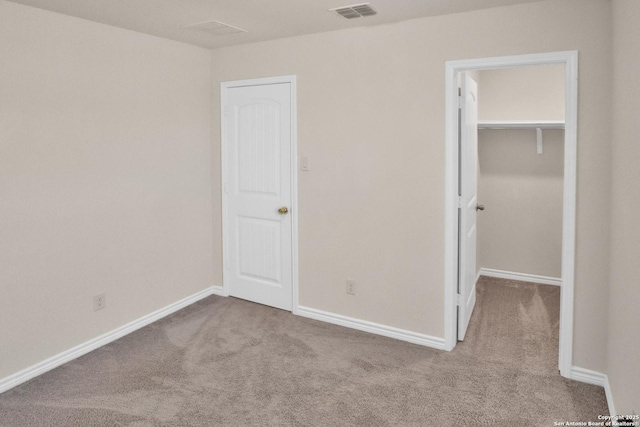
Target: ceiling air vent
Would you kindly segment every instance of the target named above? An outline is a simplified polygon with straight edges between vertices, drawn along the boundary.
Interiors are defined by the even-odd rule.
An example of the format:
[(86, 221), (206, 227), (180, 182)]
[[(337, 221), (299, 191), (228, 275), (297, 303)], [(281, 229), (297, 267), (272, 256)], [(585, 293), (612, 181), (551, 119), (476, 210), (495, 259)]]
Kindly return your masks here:
[(351, 19), (376, 15), (377, 11), (373, 9), (369, 3), (362, 3), (364, 4), (359, 4), (336, 8), (329, 10), (334, 11), (344, 18)]
[(215, 36), (219, 36), (237, 33), (245, 32), (247, 31), (242, 29), (214, 20), (204, 22), (186, 26), (185, 28), (206, 32)]

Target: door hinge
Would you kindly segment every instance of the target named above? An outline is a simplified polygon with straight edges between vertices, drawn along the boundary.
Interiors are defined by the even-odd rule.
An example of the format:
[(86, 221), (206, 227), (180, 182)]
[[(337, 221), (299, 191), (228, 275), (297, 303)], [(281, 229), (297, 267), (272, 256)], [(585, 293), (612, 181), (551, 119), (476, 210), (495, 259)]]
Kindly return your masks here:
[(463, 201), (461, 196), (459, 196), (458, 199), (458, 207), (460, 210), (463, 206)]
[(458, 106), (458, 109), (462, 109), (463, 108), (464, 100), (463, 96), (459, 95), (458, 98), (457, 102)]
[(461, 294), (457, 293), (459, 294), (456, 294), (456, 304), (459, 305), (460, 305), (461, 301)]

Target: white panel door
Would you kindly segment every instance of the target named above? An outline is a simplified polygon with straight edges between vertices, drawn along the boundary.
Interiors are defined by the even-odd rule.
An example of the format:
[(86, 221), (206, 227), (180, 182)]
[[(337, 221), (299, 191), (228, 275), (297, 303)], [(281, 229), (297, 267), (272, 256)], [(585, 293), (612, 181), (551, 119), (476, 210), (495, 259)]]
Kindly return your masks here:
[(460, 194), (459, 217), (459, 284), (458, 307), (458, 339), (463, 341), (475, 305), (476, 297), (476, 241), (477, 186), (478, 138), (478, 132), (477, 128), (478, 114), (477, 83), (465, 73), (462, 73), (460, 124), (460, 183), (459, 190)]
[(291, 185), (291, 84), (279, 83), (227, 88), (224, 110), (226, 149), (226, 234), (227, 238), (226, 273), (230, 295), (236, 297), (287, 310), (292, 310), (292, 221), (290, 212), (292, 196)]

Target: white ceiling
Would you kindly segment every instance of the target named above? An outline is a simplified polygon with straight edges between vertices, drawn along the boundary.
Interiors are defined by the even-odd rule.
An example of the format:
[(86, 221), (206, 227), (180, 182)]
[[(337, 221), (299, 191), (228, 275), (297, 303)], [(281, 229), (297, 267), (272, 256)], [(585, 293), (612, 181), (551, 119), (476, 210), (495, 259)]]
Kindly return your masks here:
[[(531, 2), (541, 0), (370, 0), (371, 5), (379, 12), (376, 16), (358, 18), (349, 20), (341, 17), (328, 9), (366, 2), (362, 0), (9, 0), (14, 2), (47, 10), (208, 48), (214, 48), (312, 33), (401, 21), (414, 18), (447, 14)], [(246, 30), (242, 33), (216, 35), (186, 27), (190, 25), (215, 20)]]

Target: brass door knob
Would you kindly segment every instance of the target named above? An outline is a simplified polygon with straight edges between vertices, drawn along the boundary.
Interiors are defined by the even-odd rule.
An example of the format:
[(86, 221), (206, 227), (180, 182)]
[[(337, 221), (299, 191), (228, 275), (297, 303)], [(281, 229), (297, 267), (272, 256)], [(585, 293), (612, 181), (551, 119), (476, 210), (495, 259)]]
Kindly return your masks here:
[(480, 204), (476, 206), (476, 210), (484, 211), (483, 210), (485, 209), (484, 205)]
[(278, 209), (278, 213), (281, 215), (284, 215), (288, 213), (288, 208), (286, 207), (280, 207), (282, 208)]

